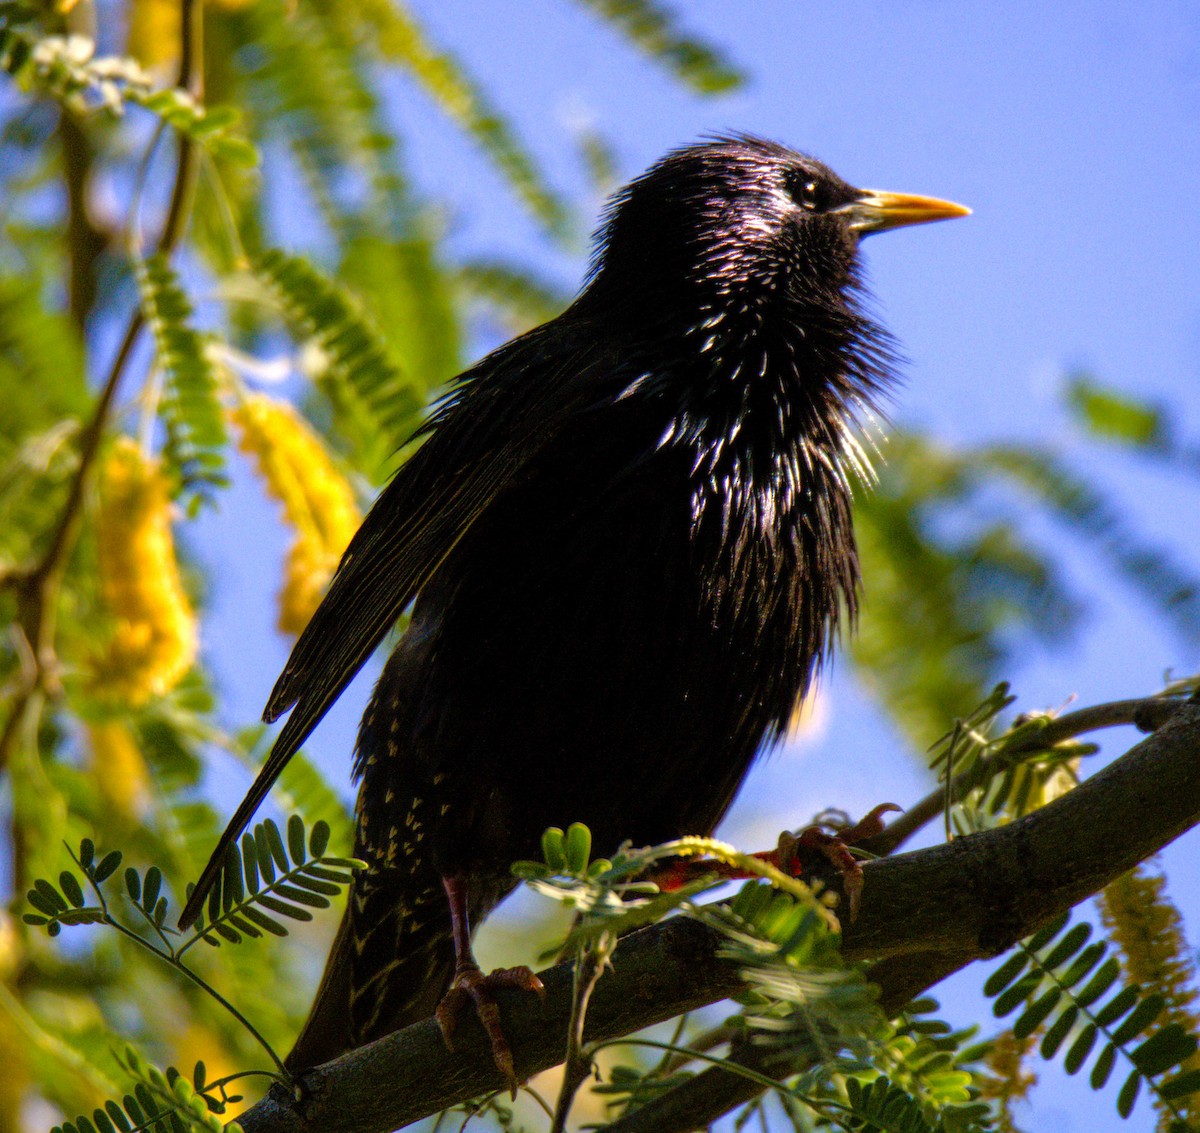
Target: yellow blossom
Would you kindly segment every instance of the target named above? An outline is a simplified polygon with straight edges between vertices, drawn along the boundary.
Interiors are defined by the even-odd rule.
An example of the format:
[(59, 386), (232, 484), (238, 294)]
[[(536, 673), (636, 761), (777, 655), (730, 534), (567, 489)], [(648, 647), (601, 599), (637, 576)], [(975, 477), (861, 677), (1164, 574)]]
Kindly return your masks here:
[(240, 438), (240, 447), (252, 456), (271, 496), (282, 503), (285, 519), (295, 532), (295, 539), (289, 549), (279, 601), (278, 626), (283, 633), (298, 634), (308, 622), (361, 518), (352, 490), (319, 437), (291, 406), (262, 395), (246, 396), (231, 413)]
[(1040, 1039), (1040, 1032), (1020, 1040), (1009, 1029), (998, 1036), (985, 1059), (990, 1073), (983, 1077), (980, 1084), (983, 1098), (998, 1101), (998, 1129), (1003, 1133), (1018, 1133), (1011, 1111), (1013, 1103), (1027, 1100), (1038, 1079), (1036, 1074), (1026, 1068), (1025, 1061)]
[[(1102, 921), (1120, 952), (1128, 982), (1140, 986), (1144, 993), (1157, 992), (1166, 1002), (1154, 1031), (1174, 1021), (1194, 1035), (1200, 1033), (1200, 1022), (1195, 1009), (1199, 998), (1195, 984), (1196, 971), (1179, 912), (1166, 894), (1166, 879), (1163, 874), (1150, 871), (1144, 863), (1107, 886), (1099, 901)], [(1200, 1124), (1200, 1097), (1193, 1095), (1175, 1101), (1174, 1107), (1194, 1124)], [(1182, 1070), (1200, 1069), (1200, 1052), (1181, 1063)], [(1160, 1128), (1170, 1128), (1171, 1114), (1160, 1109)]]
[(93, 662), (93, 686), (98, 695), (136, 707), (173, 689), (195, 660), (197, 645), (196, 621), (180, 578), (171, 528), (171, 506), (167, 479), (158, 461), (146, 457), (130, 438), (122, 438), (112, 447), (101, 469), (97, 531), (101, 593), (115, 624), (104, 652)]
[(145, 760), (127, 723), (120, 720), (90, 721), (86, 726), (90, 752), (89, 763), (101, 797), (109, 814), (131, 822), (141, 818), (148, 807), (150, 778)]

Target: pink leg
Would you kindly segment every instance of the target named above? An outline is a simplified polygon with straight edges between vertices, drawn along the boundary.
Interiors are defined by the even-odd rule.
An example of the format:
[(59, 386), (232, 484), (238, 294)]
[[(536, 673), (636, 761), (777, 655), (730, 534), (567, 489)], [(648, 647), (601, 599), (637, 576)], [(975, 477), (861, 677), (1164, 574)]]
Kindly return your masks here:
[(514, 1100), (518, 1086), (511, 1049), (502, 1029), (499, 1008), (493, 993), (502, 988), (517, 988), (544, 994), (543, 984), (527, 966), (495, 970), (485, 976), (475, 961), (471, 947), (465, 881), (461, 876), (442, 879), (450, 907), (456, 962), (455, 974), (450, 987), (436, 1009), (436, 1018), (447, 1046), (452, 1050), (458, 1012), (468, 1001), (473, 1003), (475, 1011), (489, 1038), (496, 1067), (505, 1076)]

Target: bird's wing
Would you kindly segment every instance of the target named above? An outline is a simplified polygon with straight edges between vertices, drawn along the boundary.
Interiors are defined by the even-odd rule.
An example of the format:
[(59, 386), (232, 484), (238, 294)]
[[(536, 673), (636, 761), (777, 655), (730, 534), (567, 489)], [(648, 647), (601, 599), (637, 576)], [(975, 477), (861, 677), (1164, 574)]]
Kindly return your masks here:
[(228, 848), (236, 841), (285, 765), (349, 683), (403, 611), (482, 512), (512, 484), (521, 471), (567, 421), (605, 399), (612, 370), (594, 335), (568, 333), (561, 319), (508, 344), (467, 372), (424, 430), (428, 439), (383, 491), (346, 550), (327, 593), (297, 642), (268, 702), (263, 718), (270, 723), (295, 705), (257, 777), (223, 833), (180, 916), (181, 928), (193, 923), (225, 864)]

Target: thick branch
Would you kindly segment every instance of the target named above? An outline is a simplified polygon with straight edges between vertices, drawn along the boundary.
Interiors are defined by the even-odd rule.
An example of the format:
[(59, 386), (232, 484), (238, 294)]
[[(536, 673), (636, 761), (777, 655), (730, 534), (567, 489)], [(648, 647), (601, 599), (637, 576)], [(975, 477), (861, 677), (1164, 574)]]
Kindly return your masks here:
[[(1067, 795), (1017, 823), (948, 844), (867, 864), (861, 912), (856, 922), (845, 926), (843, 953), (848, 960), (876, 960), (872, 972), (891, 1011), (971, 960), (995, 955), (1054, 916), (1083, 900), (1200, 821), (1200, 705), (1188, 702), (1159, 731)], [(394, 1129), (440, 1109), (503, 1087), (478, 1024), (463, 1018), (457, 1054), (447, 1051), (433, 1021), (415, 1025), (346, 1055), (305, 1075), (299, 1101), (279, 1087), (239, 1119), (247, 1133), (365, 1133)], [(598, 983), (588, 1017), (587, 1038), (592, 1041), (621, 1036), (730, 995), (737, 986), (736, 974), (716, 958), (721, 936), (696, 922), (678, 919), (631, 934), (616, 951), (613, 971)], [(500, 997), (520, 1076), (535, 1073), (561, 1061), (570, 1009), (572, 979), (568, 965), (545, 972), (546, 1001), (511, 993)], [(706, 1120), (694, 1112), (681, 1124), (658, 1119), (643, 1128), (659, 1133), (693, 1128)]]

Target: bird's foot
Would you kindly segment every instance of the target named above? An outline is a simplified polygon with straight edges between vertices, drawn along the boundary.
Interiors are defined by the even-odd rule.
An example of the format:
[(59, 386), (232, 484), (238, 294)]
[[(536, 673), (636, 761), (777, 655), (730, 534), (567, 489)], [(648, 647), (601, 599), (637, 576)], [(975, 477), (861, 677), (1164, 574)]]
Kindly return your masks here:
[(776, 850), (757, 855), (771, 862), (790, 876), (799, 877), (812, 872), (812, 859), (814, 854), (824, 857), (841, 876), (850, 922), (854, 921), (858, 914), (863, 884), (863, 869), (851, 850), (861, 842), (882, 832), (884, 828), (883, 815), (889, 812), (902, 810), (897, 804), (885, 803), (874, 808), (857, 823), (818, 822), (795, 833), (782, 831)]
[(450, 987), (436, 1009), (436, 1018), (448, 1049), (454, 1050), (453, 1038), (459, 1011), (470, 1002), (490, 1041), (495, 1066), (504, 1075), (514, 1100), (517, 1094), (518, 1085), (511, 1048), (504, 1033), (495, 992), (501, 989), (510, 988), (536, 992), (544, 998), (544, 986), (538, 977), (526, 966), (498, 969), (485, 975), (477, 965), (460, 963)]
[[(863, 883), (863, 871), (851, 849), (884, 829), (883, 814), (902, 809), (895, 804), (886, 803), (873, 808), (862, 820), (852, 824), (824, 820), (794, 833), (783, 831), (775, 849), (752, 855), (769, 863), (792, 877), (802, 878), (813, 873), (814, 857), (818, 856), (831, 863), (842, 878), (850, 921), (856, 920)], [(664, 891), (674, 891), (700, 876), (711, 875), (733, 879), (748, 879), (759, 875), (706, 858), (673, 860), (655, 871), (648, 877)]]

